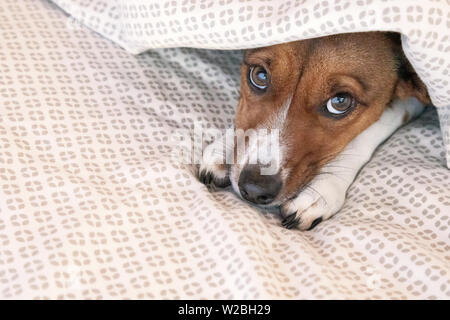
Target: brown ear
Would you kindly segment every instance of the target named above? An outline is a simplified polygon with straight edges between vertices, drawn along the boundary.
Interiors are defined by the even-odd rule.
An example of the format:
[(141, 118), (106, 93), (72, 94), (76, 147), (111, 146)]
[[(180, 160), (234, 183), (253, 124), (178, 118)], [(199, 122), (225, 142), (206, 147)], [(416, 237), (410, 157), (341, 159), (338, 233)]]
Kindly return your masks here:
[(398, 59), (398, 71), (399, 78), (394, 94), (396, 98), (404, 99), (412, 96), (417, 98), (420, 101), (425, 104), (432, 104), (429, 96), (428, 91), (425, 85), (414, 70), (412, 66), (405, 56), (401, 48), (397, 57)]

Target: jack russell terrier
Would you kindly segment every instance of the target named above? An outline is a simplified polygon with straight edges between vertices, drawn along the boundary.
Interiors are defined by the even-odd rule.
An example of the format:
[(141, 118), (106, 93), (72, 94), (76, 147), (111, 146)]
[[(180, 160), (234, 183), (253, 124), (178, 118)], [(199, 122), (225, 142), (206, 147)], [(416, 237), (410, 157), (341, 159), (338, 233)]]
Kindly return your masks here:
[[(430, 103), (428, 92), (403, 53), (399, 33), (367, 32), (335, 35), (282, 44), (245, 51), (241, 72), (241, 90), (235, 120), (235, 130), (265, 129), (278, 131), (280, 145), (277, 151), (272, 151), (272, 155), (279, 151), (278, 170), (269, 174), (262, 174), (262, 169), (266, 163), (249, 161), (257, 145), (261, 145), (260, 139), (245, 140), (245, 151), (238, 153), (235, 139), (231, 147), (222, 140), (217, 140), (205, 148), (199, 171), (200, 181), (209, 186), (224, 187), (231, 185), (235, 192), (244, 199), (256, 205), (265, 207), (278, 206), (283, 218), (282, 225), (287, 228), (311, 229), (319, 223), (337, 213), (343, 206), (347, 190), (364, 164), (368, 162), (376, 148), (397, 129), (423, 111), (424, 106)], [(231, 164), (224, 162), (224, 150), (231, 148), (235, 161)]]

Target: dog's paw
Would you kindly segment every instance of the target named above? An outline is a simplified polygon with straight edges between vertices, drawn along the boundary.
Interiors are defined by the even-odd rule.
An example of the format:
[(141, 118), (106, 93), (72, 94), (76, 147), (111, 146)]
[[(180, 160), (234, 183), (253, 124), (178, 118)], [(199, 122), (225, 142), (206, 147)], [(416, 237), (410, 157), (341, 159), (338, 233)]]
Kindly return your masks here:
[(228, 165), (224, 164), (224, 160), (220, 147), (221, 147), (220, 142), (216, 142), (211, 144), (206, 147), (203, 153), (202, 161), (199, 168), (198, 174), (200, 182), (204, 184), (209, 188), (215, 189), (216, 188), (224, 188), (230, 185), (231, 183), (229, 176), (229, 170)]
[(304, 190), (295, 198), (284, 203), (281, 208), (281, 213), (283, 217), (282, 225), (288, 229), (297, 228), (301, 230), (310, 230), (323, 221), (329, 218), (339, 211), (344, 203), (348, 185), (341, 183), (338, 178), (332, 177), (333, 178), (317, 181), (312, 181), (311, 185)]
[(198, 174), (200, 182), (204, 184), (209, 188), (215, 189), (216, 188), (225, 188), (231, 184), (230, 179), (228, 173), (228, 169), (226, 165), (220, 164), (214, 164), (212, 165), (201, 165)]

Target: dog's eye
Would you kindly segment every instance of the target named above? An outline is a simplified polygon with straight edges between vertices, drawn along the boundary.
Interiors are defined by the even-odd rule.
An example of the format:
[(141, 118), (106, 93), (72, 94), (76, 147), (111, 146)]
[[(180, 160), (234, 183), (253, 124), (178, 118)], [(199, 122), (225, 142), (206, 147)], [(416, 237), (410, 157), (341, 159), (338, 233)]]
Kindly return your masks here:
[(269, 78), (267, 71), (261, 66), (252, 66), (250, 69), (249, 74), (249, 78), (252, 85), (256, 88), (261, 90), (265, 90), (267, 88), (268, 84), (268, 76)]
[(354, 99), (350, 94), (346, 93), (339, 93), (327, 101), (326, 108), (329, 113), (336, 115), (340, 115), (346, 113), (349, 109), (353, 107), (354, 105), (355, 100)]

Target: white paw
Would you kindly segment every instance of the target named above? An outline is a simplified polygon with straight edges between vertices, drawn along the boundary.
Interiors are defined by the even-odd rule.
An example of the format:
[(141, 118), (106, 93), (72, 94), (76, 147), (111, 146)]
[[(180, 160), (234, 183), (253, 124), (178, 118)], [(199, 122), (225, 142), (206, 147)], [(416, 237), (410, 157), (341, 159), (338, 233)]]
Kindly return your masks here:
[(284, 227), (289, 229), (298, 227), (301, 230), (309, 230), (315, 227), (318, 223), (331, 217), (340, 210), (344, 203), (347, 189), (349, 184), (338, 177), (333, 176), (325, 178), (316, 178), (295, 198), (283, 204), (281, 210), (284, 219), (282, 223)]
[(225, 162), (221, 142), (213, 142), (204, 149), (203, 154), (202, 161), (200, 165), (198, 173), (200, 182), (204, 184), (209, 187), (217, 187), (222, 188), (226, 187), (230, 184), (229, 173), (229, 169)]

